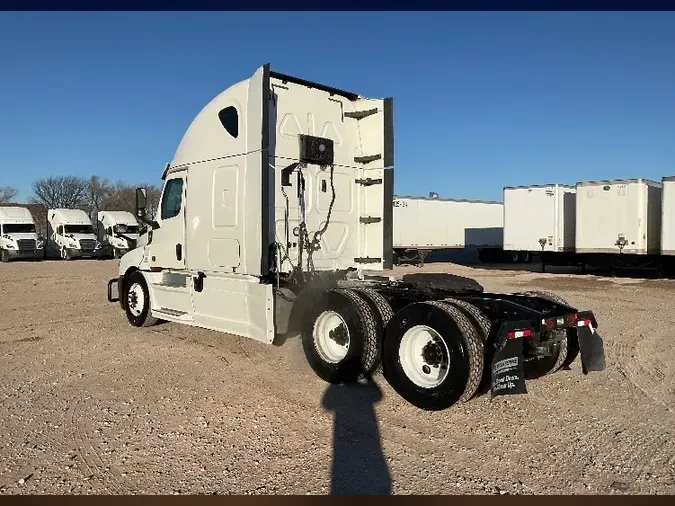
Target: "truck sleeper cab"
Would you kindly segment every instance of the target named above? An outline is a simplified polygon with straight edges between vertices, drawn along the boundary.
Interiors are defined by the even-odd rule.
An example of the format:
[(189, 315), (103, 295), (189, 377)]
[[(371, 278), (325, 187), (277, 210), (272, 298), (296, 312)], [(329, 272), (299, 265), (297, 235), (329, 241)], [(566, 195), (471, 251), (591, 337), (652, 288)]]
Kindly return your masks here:
[(44, 241), (37, 235), (34, 219), (28, 208), (13, 206), (4, 206), (0, 208), (0, 258), (4, 263), (14, 259), (42, 259), (44, 255)]
[(487, 381), (494, 395), (525, 392), (525, 378), (557, 371), (580, 353), (584, 372), (604, 368), (604, 353), (592, 313), (580, 311), (550, 294), (488, 294), (473, 280), (448, 275), (408, 276), (398, 280), (377, 273), (392, 268), (393, 136), (393, 100), (373, 99), (274, 72), (265, 64), (251, 78), (230, 87), (205, 106), (191, 124), (162, 176), (164, 183), (156, 221), (145, 218), (146, 192), (137, 189), (136, 216), (146, 225), (138, 246), (120, 259), (118, 276), (108, 282), (108, 301), (119, 302), (132, 326), (151, 326), (160, 319), (238, 335), (271, 344), (278, 335), (300, 332), (306, 359), (320, 378), (332, 383), (349, 382), (371, 377), (381, 369), (386, 380), (408, 401), (423, 409), (442, 409), (473, 397)]
[(69, 260), (76, 258), (100, 258), (103, 252), (102, 245), (97, 239), (89, 217), (84, 211), (77, 209), (50, 209), (47, 214), (48, 232), (47, 257)]
[(127, 252), (135, 247), (139, 236), (139, 225), (135, 216), (131, 213), (127, 211), (99, 211), (97, 217), (97, 231), (98, 239), (102, 246), (105, 255), (115, 258), (120, 258)]

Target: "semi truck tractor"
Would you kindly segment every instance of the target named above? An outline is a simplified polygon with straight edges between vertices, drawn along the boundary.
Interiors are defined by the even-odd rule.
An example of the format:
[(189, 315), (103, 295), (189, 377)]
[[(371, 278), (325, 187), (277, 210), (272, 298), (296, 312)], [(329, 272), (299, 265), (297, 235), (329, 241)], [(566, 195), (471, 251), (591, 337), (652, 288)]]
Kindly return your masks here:
[(103, 253), (102, 245), (97, 239), (90, 219), (86, 212), (79, 209), (51, 209), (47, 211), (48, 234), (47, 256), (68, 260), (76, 258), (100, 258)]
[(99, 242), (102, 244), (105, 254), (114, 258), (120, 258), (127, 252), (135, 247), (139, 234), (139, 225), (135, 216), (131, 213), (127, 211), (99, 211), (97, 217), (97, 233)]
[(271, 345), (282, 335), (299, 334), (306, 358), (317, 375), (330, 384), (369, 381), (379, 374), (407, 401), (424, 410), (441, 410), (490, 390), (492, 395), (526, 393), (526, 380), (562, 369), (580, 355), (583, 373), (604, 369), (604, 352), (594, 313), (577, 308), (549, 293), (489, 293), (475, 281), (461, 276), (417, 273), (397, 278), (386, 273), (392, 268), (394, 131), (392, 98), (373, 99), (270, 70), (269, 63), (215, 97), (196, 115), (162, 174), (163, 188), (157, 216), (152, 220), (145, 215), (147, 193), (142, 187), (136, 190), (136, 216), (146, 224), (141, 244), (120, 258), (118, 275), (108, 282), (107, 299), (120, 305), (131, 325), (145, 328), (162, 320), (243, 336)]
[(33, 216), (27, 208), (14, 206), (4, 206), (0, 208), (0, 257), (3, 263), (15, 259), (42, 259), (44, 255), (44, 241), (38, 236)]

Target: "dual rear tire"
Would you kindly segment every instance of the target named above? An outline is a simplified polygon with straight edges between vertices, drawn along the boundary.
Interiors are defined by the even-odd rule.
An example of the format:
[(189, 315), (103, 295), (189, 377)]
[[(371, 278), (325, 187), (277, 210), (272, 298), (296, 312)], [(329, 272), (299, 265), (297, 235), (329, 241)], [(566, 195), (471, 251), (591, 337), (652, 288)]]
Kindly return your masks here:
[[(473, 321), (467, 312), (450, 301), (434, 301), (410, 304), (395, 314), (388, 302), (380, 293), (370, 289), (334, 289), (322, 293), (319, 299), (305, 314), (301, 334), (302, 343), (307, 360), (316, 374), (328, 383), (348, 383), (371, 377), (381, 371), (387, 381), (402, 397), (415, 406), (427, 410), (445, 409), (458, 402), (467, 401), (475, 395), (483, 377), (485, 336), (481, 327)], [(481, 314), (475, 307), (468, 305)]]

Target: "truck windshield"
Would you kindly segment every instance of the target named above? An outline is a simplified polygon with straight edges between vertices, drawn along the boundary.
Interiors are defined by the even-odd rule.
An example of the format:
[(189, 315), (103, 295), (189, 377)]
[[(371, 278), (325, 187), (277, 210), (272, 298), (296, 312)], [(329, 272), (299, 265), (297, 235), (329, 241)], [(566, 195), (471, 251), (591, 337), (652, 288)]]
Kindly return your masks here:
[(81, 224), (83, 225), (65, 225), (65, 234), (93, 234), (93, 228), (91, 225), (87, 225)]
[(139, 228), (138, 226), (130, 225), (116, 225), (114, 229), (115, 232), (119, 234), (138, 234)]
[(23, 233), (35, 233), (35, 224), (2, 224), (2, 234)]

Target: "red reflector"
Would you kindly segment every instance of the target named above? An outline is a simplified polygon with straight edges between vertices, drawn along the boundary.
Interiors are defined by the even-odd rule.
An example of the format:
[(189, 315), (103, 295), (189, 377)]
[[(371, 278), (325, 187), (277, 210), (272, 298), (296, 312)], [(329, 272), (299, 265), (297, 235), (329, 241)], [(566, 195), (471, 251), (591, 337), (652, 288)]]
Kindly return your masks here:
[(579, 320), (577, 323), (578, 328), (579, 327), (586, 326), (592, 326), (592, 322), (589, 320)]
[(153, 272), (161, 272), (162, 270), (162, 268), (160, 267), (150, 267), (150, 271)]
[(530, 329), (522, 329), (520, 330), (508, 331), (507, 334), (507, 339), (524, 338), (531, 337), (532, 335), (532, 330)]
[(555, 324), (555, 323), (554, 319), (547, 319), (542, 323), (549, 328), (554, 328)]
[(575, 313), (575, 314), (568, 316), (568, 324), (573, 325), (577, 322), (578, 318), (578, 314)]

